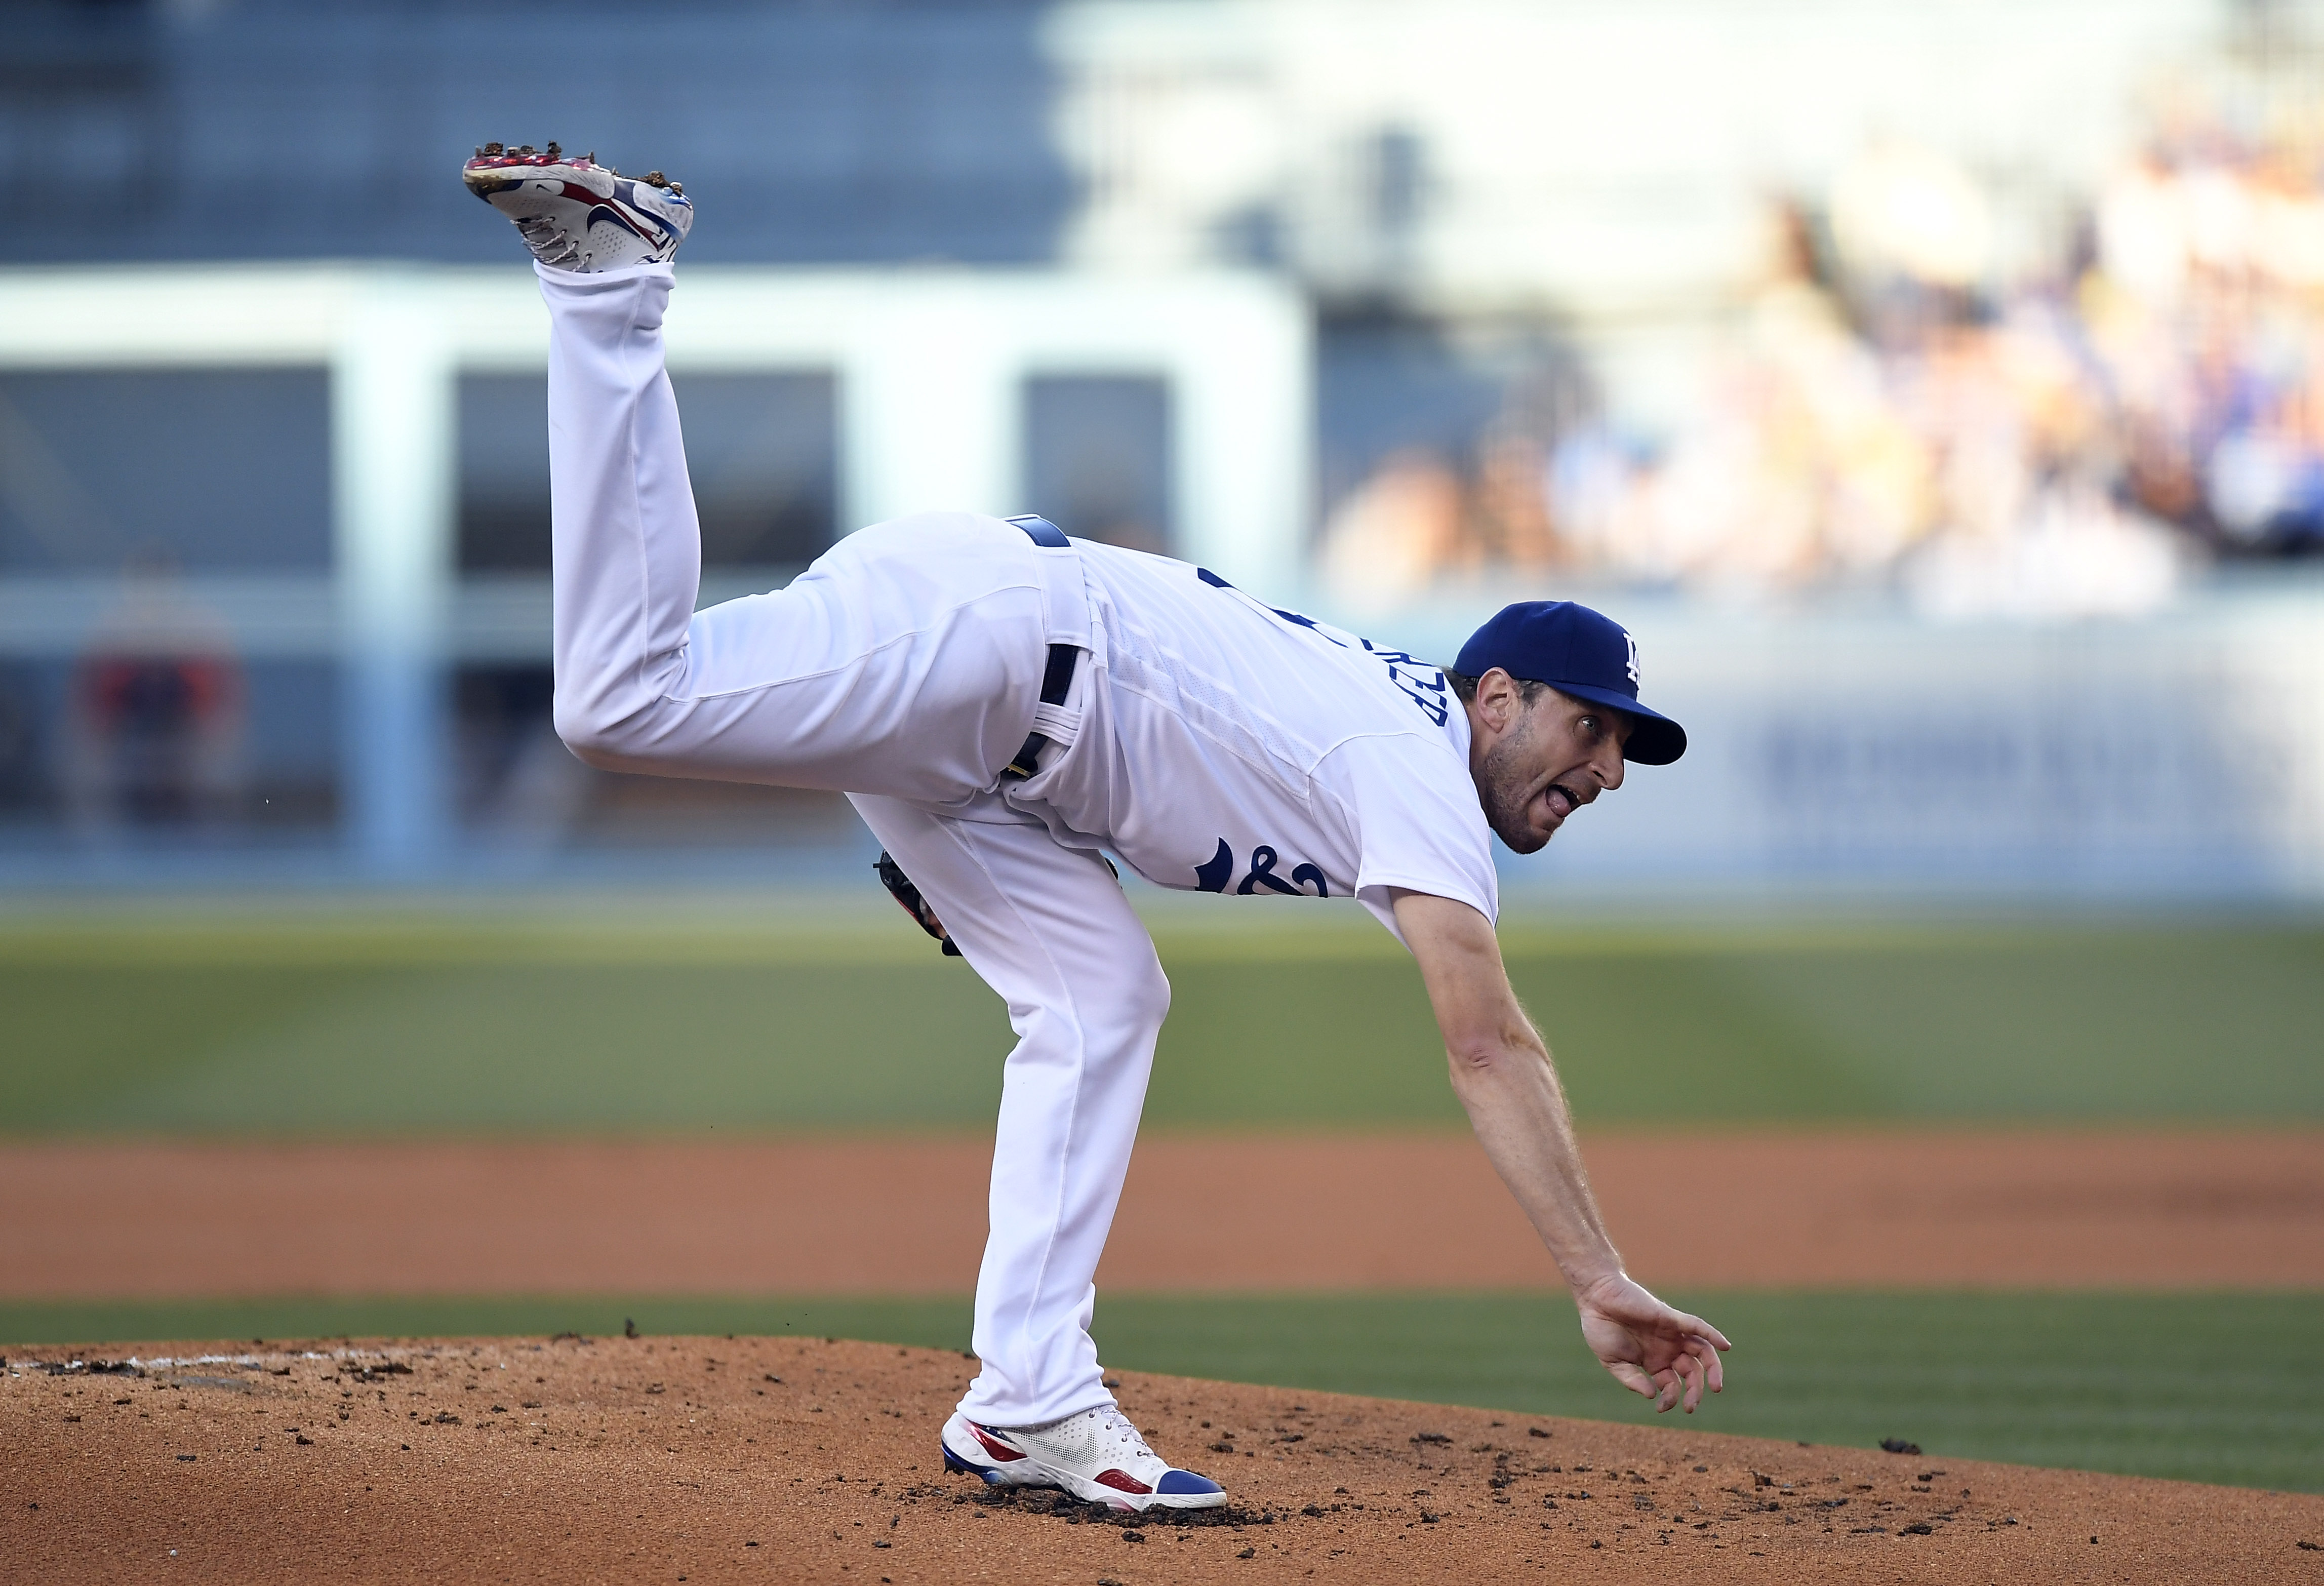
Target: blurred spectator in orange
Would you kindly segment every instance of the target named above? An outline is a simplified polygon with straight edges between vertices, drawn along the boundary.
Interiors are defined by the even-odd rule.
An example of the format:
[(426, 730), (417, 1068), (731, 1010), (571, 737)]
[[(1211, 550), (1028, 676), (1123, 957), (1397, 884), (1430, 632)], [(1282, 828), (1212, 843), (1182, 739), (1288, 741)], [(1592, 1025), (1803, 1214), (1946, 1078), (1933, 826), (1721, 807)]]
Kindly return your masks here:
[(1374, 613), (1391, 609), (1419, 594), (1462, 554), (1464, 484), (1443, 460), (1429, 451), (1413, 448), (1390, 453), (1333, 513), (1324, 529), (1321, 569), (1326, 586), (1354, 613)]

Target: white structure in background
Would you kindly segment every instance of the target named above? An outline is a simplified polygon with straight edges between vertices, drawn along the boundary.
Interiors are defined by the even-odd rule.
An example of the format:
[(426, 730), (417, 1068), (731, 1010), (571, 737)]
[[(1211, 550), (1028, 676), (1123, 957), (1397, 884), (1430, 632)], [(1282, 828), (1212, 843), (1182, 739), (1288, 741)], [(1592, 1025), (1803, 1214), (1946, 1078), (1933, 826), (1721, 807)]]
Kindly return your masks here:
[[(2231, 897), (2324, 894), (2324, 591), (2209, 598), (2161, 617), (2079, 624), (1929, 626), (1826, 612), (1757, 617), (1627, 595), (1604, 599), (1641, 637), (1649, 691), (1692, 727), (1695, 745), (1680, 765), (1636, 779), (1526, 877), (1691, 889), (1827, 881), (2054, 896), (2181, 891)], [(240, 657), (337, 657), (346, 682), (342, 778), (350, 855), (373, 875), (442, 873), (464, 851), (448, 813), (444, 670), (456, 660), (542, 661), (549, 651), (545, 580), (453, 575), (453, 401), (456, 374), (540, 369), (546, 323), (524, 271), (217, 269), (0, 272), (0, 368), (314, 367), (332, 370), (337, 568), (330, 579), (289, 575), (186, 577), (181, 594), (224, 621)], [(1192, 555), (1267, 594), (1294, 589), (1307, 461), (1308, 330), (1299, 302), (1276, 284), (1223, 276), (1137, 281), (1002, 273), (796, 274), (693, 269), (672, 307), (672, 364), (682, 369), (837, 371), (845, 517), (861, 522), (940, 502), (1015, 507), (1019, 381), (1048, 371), (1161, 373), (1175, 392), (1181, 541)], [(115, 577), (0, 578), (0, 655), (70, 656), (121, 598)], [(1442, 658), (1506, 591), (1478, 586), (1445, 606), (1385, 613), (1372, 636)]]
[(1683, 878), (1691, 885), (1778, 874), (1798, 884), (1863, 887), (1892, 882), (1963, 896), (2124, 898), (2174, 892), (2200, 897), (2324, 897), (2324, 591), (2309, 589), (2193, 604), (2140, 621), (1955, 627), (1825, 618), (1807, 623), (1644, 610), (1636, 621), (1655, 687), (1682, 720), (1718, 723), (1666, 776), (1637, 775), (1560, 867), (1568, 875)]
[(1879, 146), (1923, 169), (1931, 190), (1950, 189), (1953, 214), (1901, 217), (1956, 275), (2018, 274), (2059, 244), (2061, 199), (2092, 190), (2135, 138), (2141, 91), (2156, 73), (2218, 46), (2231, 9), (2223, 0), (1791, 0), (1744, 5), (1654, 0), (1611, 7), (1580, 0), (1069, 0), (1052, 14), (1046, 41), (1063, 78), (1058, 141), (1089, 195), (1066, 244), (1074, 263), (1150, 270), (1272, 255), (1323, 294), (1355, 299), (1386, 293), (1442, 313), (1550, 309), (1568, 317), (1635, 416), (1653, 420), (1683, 406), (1698, 324), (1752, 285), (1766, 254), (1765, 204), (1775, 194), (1835, 196), (1857, 160)]
[[(426, 872), (452, 849), (444, 669), (461, 655), (547, 659), (547, 581), (464, 590), (454, 576), (455, 382), (462, 372), (523, 373), (546, 367), (547, 318), (529, 271), (237, 267), (0, 272), (0, 367), (15, 371), (323, 365), (331, 371), (336, 577), (186, 578), (185, 592), (224, 614), (244, 655), (337, 655), (344, 663), (342, 785), (349, 841), (367, 869), (383, 874)], [(1173, 484), (1182, 553), (1259, 588), (1291, 583), (1308, 517), (1310, 341), (1305, 304), (1271, 279), (1213, 272), (1138, 281), (1030, 272), (785, 272), (696, 267), (687, 270), (667, 319), (670, 366), (681, 371), (830, 370), (838, 376), (843, 521), (862, 524), (934, 506), (1018, 512), (1020, 387), (1033, 374), (1160, 376), (1172, 392)], [(115, 579), (0, 579), (0, 654), (72, 654), (118, 590)]]

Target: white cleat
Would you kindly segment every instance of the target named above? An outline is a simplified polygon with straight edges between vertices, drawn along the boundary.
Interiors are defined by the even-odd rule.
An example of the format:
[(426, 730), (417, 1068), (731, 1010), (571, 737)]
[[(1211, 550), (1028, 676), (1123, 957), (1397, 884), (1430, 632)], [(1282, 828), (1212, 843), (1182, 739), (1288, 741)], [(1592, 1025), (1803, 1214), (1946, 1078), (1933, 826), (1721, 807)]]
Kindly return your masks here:
[(462, 169), (466, 187), (512, 219), (538, 261), (552, 268), (588, 274), (670, 259), (691, 228), (694, 209), (679, 183), (666, 180), (659, 171), (635, 180), (595, 163), (593, 155), (568, 160), (554, 142), (544, 151), (485, 143)]
[(1058, 1487), (1082, 1499), (1135, 1513), (1156, 1508), (1205, 1508), (1224, 1505), (1227, 1496), (1216, 1481), (1169, 1465), (1149, 1449), (1133, 1425), (1110, 1404), (1034, 1427), (1001, 1428), (973, 1423), (956, 1411), (944, 1425), (941, 1440), (946, 1467), (979, 1476), (990, 1486)]

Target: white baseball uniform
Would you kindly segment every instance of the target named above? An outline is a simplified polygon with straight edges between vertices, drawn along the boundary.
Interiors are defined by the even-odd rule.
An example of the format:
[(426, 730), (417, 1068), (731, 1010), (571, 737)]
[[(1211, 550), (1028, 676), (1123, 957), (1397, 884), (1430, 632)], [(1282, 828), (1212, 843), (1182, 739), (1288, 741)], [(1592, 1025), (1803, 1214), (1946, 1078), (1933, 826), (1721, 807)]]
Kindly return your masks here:
[[(1489, 833), (1467, 769), (1468, 722), (1437, 668), (1259, 602), (1191, 565), (1086, 541), (1047, 549), (1005, 521), (968, 513), (925, 513), (848, 535), (785, 588), (696, 612), (700, 548), (676, 406), (663, 368), (660, 325), (673, 272), (658, 263), (588, 276), (539, 269), (552, 322), (549, 386), (557, 729), (578, 755), (608, 768), (842, 790), (923, 893), (973, 970), (1007, 1001), (1019, 1044), (1007, 1059), (973, 1342), (983, 1366), (961, 1406), (973, 1420), (1003, 1427), (1040, 1425), (1110, 1401), (1090, 1336), (1095, 1269), (1126, 1172), (1168, 988), (1148, 936), (1099, 854), (1104, 848), (1157, 885), (1249, 895), (1356, 896), (1393, 931), (1388, 888), (1453, 897), (1493, 918), (1499, 902)], [(1083, 651), (1062, 705), (1038, 701), (1050, 645)], [(1037, 727), (1050, 742), (1029, 778), (1001, 774)]]

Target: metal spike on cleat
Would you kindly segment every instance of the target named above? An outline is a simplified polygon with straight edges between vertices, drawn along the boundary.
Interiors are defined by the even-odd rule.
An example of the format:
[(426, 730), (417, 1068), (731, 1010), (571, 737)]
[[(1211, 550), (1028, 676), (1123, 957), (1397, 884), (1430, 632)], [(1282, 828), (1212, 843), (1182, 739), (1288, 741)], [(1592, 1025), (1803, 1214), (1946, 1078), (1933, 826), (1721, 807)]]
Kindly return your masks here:
[[(576, 158), (556, 141), (544, 145), (493, 143), (479, 150), (479, 158), (463, 173), (467, 189), (513, 221), (538, 263), (551, 269), (587, 272), (641, 263), (666, 263), (683, 241), (694, 216), (681, 187), (658, 169), (643, 180), (621, 179), (619, 171), (595, 163), (595, 154)], [(604, 214), (607, 204), (620, 224), (596, 236), (588, 222)], [(664, 200), (653, 203), (641, 189), (650, 188)], [(561, 168), (568, 180), (554, 180)]]

